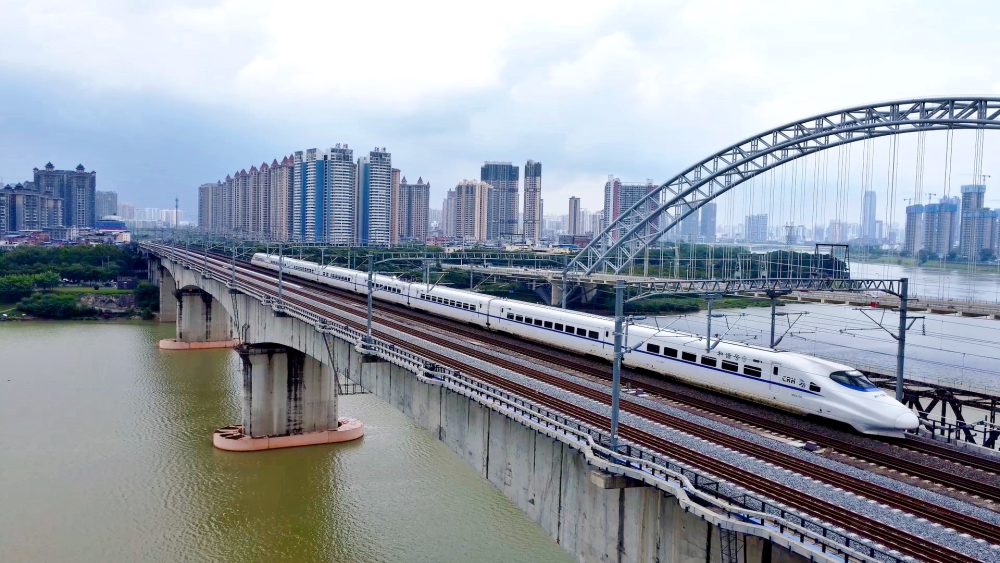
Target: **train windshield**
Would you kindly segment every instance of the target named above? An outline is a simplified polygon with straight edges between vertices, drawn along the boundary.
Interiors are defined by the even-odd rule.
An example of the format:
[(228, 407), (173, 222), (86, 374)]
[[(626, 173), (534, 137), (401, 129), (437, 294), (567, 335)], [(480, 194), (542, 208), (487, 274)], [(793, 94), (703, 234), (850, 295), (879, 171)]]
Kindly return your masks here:
[(876, 389), (876, 386), (859, 371), (855, 370), (850, 370), (846, 371), (840, 371), (831, 373), (830, 378), (836, 382), (846, 386), (863, 390), (867, 390)]

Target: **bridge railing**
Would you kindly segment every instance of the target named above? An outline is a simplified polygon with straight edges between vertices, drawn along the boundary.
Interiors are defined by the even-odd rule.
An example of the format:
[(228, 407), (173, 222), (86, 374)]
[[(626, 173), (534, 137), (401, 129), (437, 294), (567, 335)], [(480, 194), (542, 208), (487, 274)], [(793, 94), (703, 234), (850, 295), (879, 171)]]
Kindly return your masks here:
[[(239, 281), (225, 280), (224, 284), (270, 307), (278, 313), (296, 318), (313, 326), (318, 332), (328, 334), (353, 344), (358, 350), (409, 371), (425, 382), (443, 386), (582, 452), (590, 464), (616, 474), (623, 475), (659, 489), (678, 499), (685, 511), (692, 511), (723, 529), (767, 538), (811, 558), (823, 559), (831, 562), (904, 563), (905, 559), (899, 554), (880, 548), (867, 539), (849, 533), (759, 495), (747, 491), (700, 470), (642, 446), (619, 438), (619, 451), (612, 451), (608, 446), (612, 440), (607, 432), (525, 398), (479, 380), (374, 336), (369, 340), (366, 333), (294, 303), (279, 302), (271, 295)], [(204, 273), (203, 263), (171, 249), (155, 249), (156, 253), (186, 268)]]

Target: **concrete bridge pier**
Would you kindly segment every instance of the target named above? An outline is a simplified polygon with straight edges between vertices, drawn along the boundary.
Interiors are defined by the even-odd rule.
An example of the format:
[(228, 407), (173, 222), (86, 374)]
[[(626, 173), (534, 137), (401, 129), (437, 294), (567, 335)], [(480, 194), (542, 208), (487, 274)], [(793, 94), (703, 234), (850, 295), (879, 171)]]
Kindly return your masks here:
[(229, 326), (229, 315), (220, 303), (209, 294), (199, 289), (187, 288), (177, 291), (177, 341), (191, 343), (203, 343), (227, 341), (231, 340), (231, 334)]
[[(161, 340), (158, 346), (163, 349), (176, 350), (218, 348), (230, 348), (239, 343), (233, 338), (230, 328), (229, 315), (223, 306), (210, 294), (198, 288), (188, 286), (173, 292), (173, 314), (176, 324), (176, 338)], [(163, 294), (163, 286), (161, 286), (161, 298)], [(161, 313), (164, 305), (161, 300)], [(167, 299), (168, 304), (172, 301)]]
[(338, 418), (338, 393), (336, 373), (333, 368), (302, 352), (284, 345), (266, 343), (239, 346), (238, 350), (243, 366), (243, 391), (242, 424), (217, 430), (213, 437), (214, 446), (233, 451), (251, 451), (347, 441), (359, 438), (363, 433), (363, 426), (359, 420)]
[(177, 318), (177, 299), (174, 293), (177, 289), (175, 280), (171, 274), (166, 268), (159, 266), (157, 269), (157, 273), (159, 292), (159, 322), (176, 322)]

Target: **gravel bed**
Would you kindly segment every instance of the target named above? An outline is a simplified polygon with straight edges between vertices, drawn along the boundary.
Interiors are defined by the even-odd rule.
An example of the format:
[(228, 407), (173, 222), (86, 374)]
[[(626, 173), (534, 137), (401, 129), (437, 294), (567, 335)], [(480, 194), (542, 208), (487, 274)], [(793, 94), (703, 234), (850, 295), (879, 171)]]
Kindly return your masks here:
[[(853, 510), (858, 513), (987, 561), (1000, 561), (1000, 550), (992, 549), (988, 543), (960, 535), (941, 526), (835, 488), (787, 470), (622, 411), (620, 420), (624, 423), (754, 473), (766, 479), (781, 483), (816, 497)], [(731, 435), (736, 436), (917, 498), (929, 503), (942, 505), (972, 517), (1000, 525), (1000, 517), (997, 513), (819, 456), (787, 444), (662, 404), (650, 399), (622, 394), (623, 400), (635, 402)], [(538, 381), (500, 368), (490, 363), (456, 353), (448, 348), (424, 341), (421, 345), (469, 364), (502, 376), (512, 381), (546, 393), (554, 397), (610, 417), (610, 407)], [(568, 375), (519, 357), (493, 352), (504, 359), (566, 379), (594, 389), (608, 391), (605, 385), (583, 378)], [(412, 340), (414, 335), (383, 327), (379, 328), (400, 338)], [(465, 339), (443, 334), (437, 334), (450, 340), (468, 344)]]

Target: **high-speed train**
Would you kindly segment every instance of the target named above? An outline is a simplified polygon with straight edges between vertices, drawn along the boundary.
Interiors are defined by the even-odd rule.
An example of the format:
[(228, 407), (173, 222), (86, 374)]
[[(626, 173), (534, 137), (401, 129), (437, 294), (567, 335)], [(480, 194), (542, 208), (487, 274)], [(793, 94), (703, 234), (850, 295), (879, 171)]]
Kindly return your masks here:
[[(705, 337), (642, 325), (630, 325), (622, 364), (659, 373), (696, 385), (800, 414), (811, 414), (846, 423), (863, 433), (897, 437), (918, 426), (918, 419), (912, 411), (875, 386), (860, 372), (849, 366), (798, 353), (781, 351), (725, 340), (707, 352)], [(394, 303), (555, 347), (612, 361), (614, 346), (614, 319), (601, 316), (512, 300), (451, 288), (403, 281), (391, 276), (373, 275), (373, 298)], [(283, 273), (361, 294), (367, 295), (368, 273), (284, 257), (280, 262)], [(279, 270), (279, 256), (259, 253), (253, 256), (252, 264), (274, 270)]]

